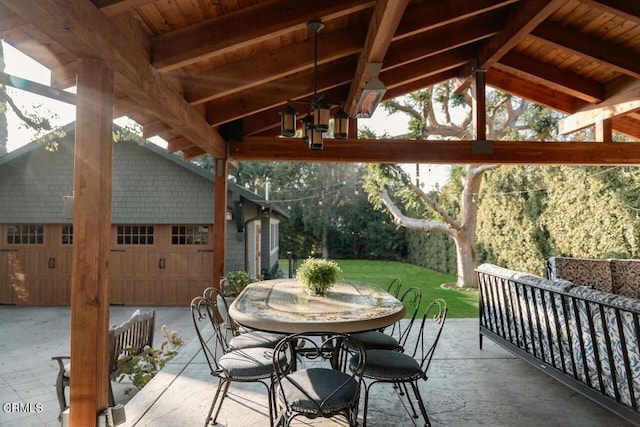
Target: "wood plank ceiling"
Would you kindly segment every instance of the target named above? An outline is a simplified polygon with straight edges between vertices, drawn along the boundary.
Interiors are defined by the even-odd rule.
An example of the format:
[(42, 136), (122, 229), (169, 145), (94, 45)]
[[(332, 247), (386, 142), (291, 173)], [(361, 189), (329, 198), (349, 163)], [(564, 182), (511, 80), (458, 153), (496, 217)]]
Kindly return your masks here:
[[(256, 159), (442, 162), (569, 163), (640, 163), (640, 151), (635, 144), (576, 143), (494, 143), (490, 151), (476, 152), (473, 142), (396, 141), (392, 150), (389, 145), (355, 140), (328, 141), (321, 152), (309, 152), (300, 141), (279, 138), (279, 113), (290, 99), (307, 99), (314, 94), (314, 63), (313, 34), (306, 27), (308, 20), (321, 19), (326, 26), (318, 35), (318, 91), (353, 114), (359, 96), (368, 78), (366, 63), (382, 63), (380, 78), (387, 87), (386, 100), (453, 78), (459, 90), (469, 87), (477, 70), (484, 71), (487, 85), (568, 114), (561, 124), (561, 131), (568, 134), (603, 120), (615, 131), (640, 140), (640, 2), (625, 0), (305, 0), (0, 0), (0, 37), (52, 70), (51, 85), (61, 89), (74, 86), (78, 57), (104, 58), (116, 72), (115, 117), (127, 115), (142, 125), (145, 138), (158, 135), (169, 142), (169, 151), (182, 151), (187, 158), (209, 153), (217, 158)], [(227, 143), (227, 129), (241, 118), (243, 141)]]

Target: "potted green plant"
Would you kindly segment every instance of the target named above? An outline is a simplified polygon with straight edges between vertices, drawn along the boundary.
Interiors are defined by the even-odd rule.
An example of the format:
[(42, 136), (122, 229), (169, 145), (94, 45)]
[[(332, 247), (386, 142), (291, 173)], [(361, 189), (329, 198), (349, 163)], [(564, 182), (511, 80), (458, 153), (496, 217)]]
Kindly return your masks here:
[[(258, 280), (245, 271), (232, 271), (227, 273), (221, 278), (220, 285), (220, 293), (219, 298), (224, 298), (226, 302), (226, 306), (229, 306), (234, 300), (249, 284), (257, 281)], [(227, 319), (227, 312), (224, 304), (218, 303), (218, 309), (223, 319)]]
[(314, 294), (323, 294), (330, 289), (339, 278), (342, 273), (342, 271), (336, 262), (323, 259), (308, 258), (297, 268), (296, 276), (303, 288), (308, 292)]
[(221, 278), (220, 286), (221, 294), (225, 297), (237, 297), (248, 284), (258, 281), (257, 279), (251, 276), (245, 271), (232, 271), (227, 273)]

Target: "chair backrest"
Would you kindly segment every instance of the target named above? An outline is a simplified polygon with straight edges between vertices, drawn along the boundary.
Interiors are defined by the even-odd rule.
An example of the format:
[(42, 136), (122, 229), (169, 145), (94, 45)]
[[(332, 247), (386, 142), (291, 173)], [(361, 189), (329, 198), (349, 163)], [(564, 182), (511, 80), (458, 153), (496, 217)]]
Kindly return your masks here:
[[(222, 354), (228, 352), (228, 345), (225, 334), (216, 318), (216, 304), (211, 299), (199, 296), (192, 300), (190, 305), (193, 322), (196, 333), (206, 359), (212, 374), (221, 371), (217, 361), (218, 351)], [(211, 344), (211, 338), (205, 329), (210, 325), (213, 329), (214, 340)]]
[(420, 362), (422, 371), (425, 377), (441, 335), (447, 315), (448, 311), (447, 305), (445, 301), (441, 299), (435, 299), (428, 304), (425, 309), (421, 320), (419, 332), (416, 338), (415, 346), (411, 355)]
[(229, 303), (220, 290), (213, 287), (208, 287), (203, 291), (203, 296), (216, 304), (214, 304), (215, 310), (215, 321), (224, 323), (227, 328), (232, 332), (233, 336), (236, 336), (240, 334), (240, 327), (229, 314)]
[[(276, 384), (280, 387), (285, 382), (294, 386), (312, 402), (315, 409), (314, 416), (305, 412), (306, 416), (313, 418), (317, 416), (327, 417), (337, 414), (340, 410), (334, 410), (334, 396), (343, 395), (342, 391), (351, 386), (355, 380), (358, 386), (350, 403), (351, 406), (357, 406), (364, 368), (366, 361), (366, 350), (358, 339), (346, 334), (334, 333), (330, 335), (301, 333), (290, 335), (282, 339), (275, 348), (273, 361)], [(322, 372), (317, 369), (334, 370), (330, 366), (336, 356), (334, 352), (341, 349), (340, 340), (359, 355), (359, 362), (350, 374), (339, 371), (342, 377), (339, 383), (335, 384), (334, 390), (321, 401), (310, 395), (311, 391), (308, 387), (314, 388), (314, 384), (301, 384), (288, 378), (289, 373), (301, 371), (295, 371), (297, 364), (296, 358), (298, 352), (303, 351), (306, 360), (313, 361), (308, 369), (310, 382), (315, 378), (323, 378)], [(291, 403), (283, 396), (286, 405), (290, 407)], [(325, 386), (317, 384), (318, 388)]]
[(409, 335), (412, 329), (419, 310), (422, 299), (422, 293), (420, 288), (412, 287), (403, 292), (399, 299), (405, 305), (407, 312), (410, 316), (408, 320), (406, 318), (393, 324), (391, 332), (389, 334), (397, 340), (401, 349), (403, 349), (406, 344)]
[(401, 288), (402, 284), (400, 278), (396, 278), (391, 281), (387, 288), (387, 292), (397, 298), (400, 293)]
[(144, 352), (146, 346), (153, 347), (154, 332), (155, 326), (155, 309), (144, 313), (136, 310), (131, 317), (120, 325), (109, 329), (109, 370), (110, 376), (113, 380), (118, 369), (117, 360), (123, 356), (135, 356)]

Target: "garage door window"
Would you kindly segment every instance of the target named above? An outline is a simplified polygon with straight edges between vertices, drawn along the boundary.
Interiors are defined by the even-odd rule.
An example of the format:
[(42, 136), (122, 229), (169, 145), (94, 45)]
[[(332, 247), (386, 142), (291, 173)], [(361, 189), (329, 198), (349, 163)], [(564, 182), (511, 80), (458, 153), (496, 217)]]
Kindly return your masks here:
[(61, 235), (61, 244), (64, 245), (72, 245), (73, 243), (73, 226), (71, 225), (64, 225), (62, 226)]
[(44, 242), (44, 226), (40, 224), (26, 224), (24, 225), (9, 225), (6, 229), (6, 243), (10, 245), (42, 245)]
[(205, 225), (181, 225), (179, 226), (172, 226), (172, 235), (171, 237), (173, 245), (208, 245), (208, 239), (209, 227)]
[(145, 225), (119, 225), (117, 228), (117, 245), (153, 245), (154, 241), (154, 227)]

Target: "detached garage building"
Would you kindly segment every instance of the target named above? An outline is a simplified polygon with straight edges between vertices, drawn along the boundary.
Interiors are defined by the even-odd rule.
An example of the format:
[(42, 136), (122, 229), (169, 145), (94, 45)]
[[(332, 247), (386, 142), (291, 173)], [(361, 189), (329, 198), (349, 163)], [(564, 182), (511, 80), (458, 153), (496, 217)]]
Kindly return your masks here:
[[(113, 177), (110, 275), (112, 304), (153, 305), (186, 305), (207, 286), (212, 285), (214, 252), (213, 241), (214, 175), (209, 172), (143, 140), (121, 140), (113, 146)], [(53, 305), (70, 305), (71, 271), (71, 250), (73, 242), (72, 207), (74, 148), (74, 126), (67, 126), (65, 137), (55, 142), (35, 141), (0, 158), (0, 304)], [(257, 278), (265, 271), (272, 271), (278, 260), (279, 222), (287, 217), (286, 213), (252, 192), (230, 182), (228, 186), (227, 204), (226, 271), (245, 270)]]

